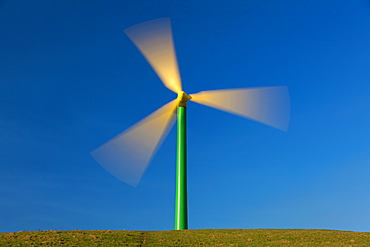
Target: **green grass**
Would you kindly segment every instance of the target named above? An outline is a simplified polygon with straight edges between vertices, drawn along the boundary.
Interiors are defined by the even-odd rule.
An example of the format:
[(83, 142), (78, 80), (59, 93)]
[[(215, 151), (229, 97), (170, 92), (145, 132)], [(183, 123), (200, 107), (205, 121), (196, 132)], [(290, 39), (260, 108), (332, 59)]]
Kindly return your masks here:
[(255, 229), (247, 230), (231, 229), (223, 230), (219, 229), (213, 230), (206, 230), (159, 231), (114, 231), (109, 230), (97, 231), (83, 231), (79, 230), (69, 231), (42, 231), (24, 232), (0, 233), (0, 246), (66, 246), (70, 247), (75, 246), (141, 246), (267, 246), (309, 246), (316, 247), (323, 246), (327, 247), (334, 246), (370, 246), (370, 233), (366, 232), (358, 232), (327, 230), (308, 230), (292, 229), (288, 230), (268, 229)]

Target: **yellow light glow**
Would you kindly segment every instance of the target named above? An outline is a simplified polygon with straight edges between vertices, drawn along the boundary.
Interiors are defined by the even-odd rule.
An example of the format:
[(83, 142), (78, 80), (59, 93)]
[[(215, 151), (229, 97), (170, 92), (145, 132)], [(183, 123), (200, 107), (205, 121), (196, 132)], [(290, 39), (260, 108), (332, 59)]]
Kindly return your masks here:
[(204, 91), (189, 95), (192, 97), (191, 101), (219, 109), (254, 120), (273, 127), (286, 131), (288, 127), (290, 118), (290, 106), (289, 93), (287, 87), (283, 86), (277, 87), (265, 87), (257, 88), (235, 89), (222, 90)]
[(147, 60), (164, 84), (168, 88), (176, 93), (182, 91), (181, 81), (176, 56), (173, 41), (170, 19), (168, 18), (162, 18), (139, 24), (124, 30), (124, 31), (141, 52)]
[(136, 187), (153, 156), (173, 125), (176, 114), (177, 100), (173, 100), (156, 111), (133, 126), (120, 134), (92, 152), (90, 153), (98, 163), (114, 176), (128, 184)]

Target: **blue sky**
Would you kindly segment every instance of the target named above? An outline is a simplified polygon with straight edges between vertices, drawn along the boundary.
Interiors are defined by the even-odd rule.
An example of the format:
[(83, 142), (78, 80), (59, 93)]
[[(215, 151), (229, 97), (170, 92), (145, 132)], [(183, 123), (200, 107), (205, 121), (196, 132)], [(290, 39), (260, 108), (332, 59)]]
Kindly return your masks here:
[(370, 2), (366, 0), (323, 0), (301, 1), (286, 0), (214, 1), (99, 1), (0, 1), (0, 232), (28, 230), (115, 229), (142, 230), (173, 230), (175, 179), (175, 148), (176, 130), (172, 130), (146, 172), (137, 188), (129, 186), (108, 173), (91, 157), (90, 152), (177, 96), (162, 84), (158, 77), (122, 30), (141, 22), (164, 17), (171, 17), (175, 46), (184, 89), (190, 94), (205, 90), (270, 86), (288, 86), (291, 99), (291, 119), (289, 129), (285, 132), (217, 110), (193, 103), (188, 105), (188, 168), (189, 224), (190, 229), (209, 228), (310, 228), (370, 231), (370, 151)]

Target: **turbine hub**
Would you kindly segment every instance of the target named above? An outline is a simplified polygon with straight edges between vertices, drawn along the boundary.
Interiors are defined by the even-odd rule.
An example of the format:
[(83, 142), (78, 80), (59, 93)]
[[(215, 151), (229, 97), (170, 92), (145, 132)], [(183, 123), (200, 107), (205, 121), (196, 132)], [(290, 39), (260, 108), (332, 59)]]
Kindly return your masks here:
[(187, 101), (191, 99), (192, 97), (183, 91), (182, 91), (178, 93), (178, 95), (177, 99), (179, 103), (178, 102), (178, 107), (186, 107), (187, 105)]

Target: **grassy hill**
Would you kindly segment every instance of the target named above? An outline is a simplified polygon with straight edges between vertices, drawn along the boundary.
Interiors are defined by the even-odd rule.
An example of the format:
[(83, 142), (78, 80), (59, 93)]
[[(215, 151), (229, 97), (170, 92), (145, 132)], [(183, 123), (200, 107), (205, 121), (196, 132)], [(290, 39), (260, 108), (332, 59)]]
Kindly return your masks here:
[(287, 230), (271, 229), (250, 229), (246, 230), (234, 229), (223, 230), (219, 229), (211, 230), (206, 229), (203, 230), (163, 231), (114, 231), (109, 230), (97, 231), (84, 231), (80, 230), (68, 231), (38, 231), (28, 232), (0, 233), (0, 246), (66, 246), (70, 247), (75, 246), (149, 246), (267, 246), (310, 246), (314, 247), (323, 246), (327, 247), (334, 246), (370, 246), (370, 233), (328, 230), (309, 230), (291, 229)]

